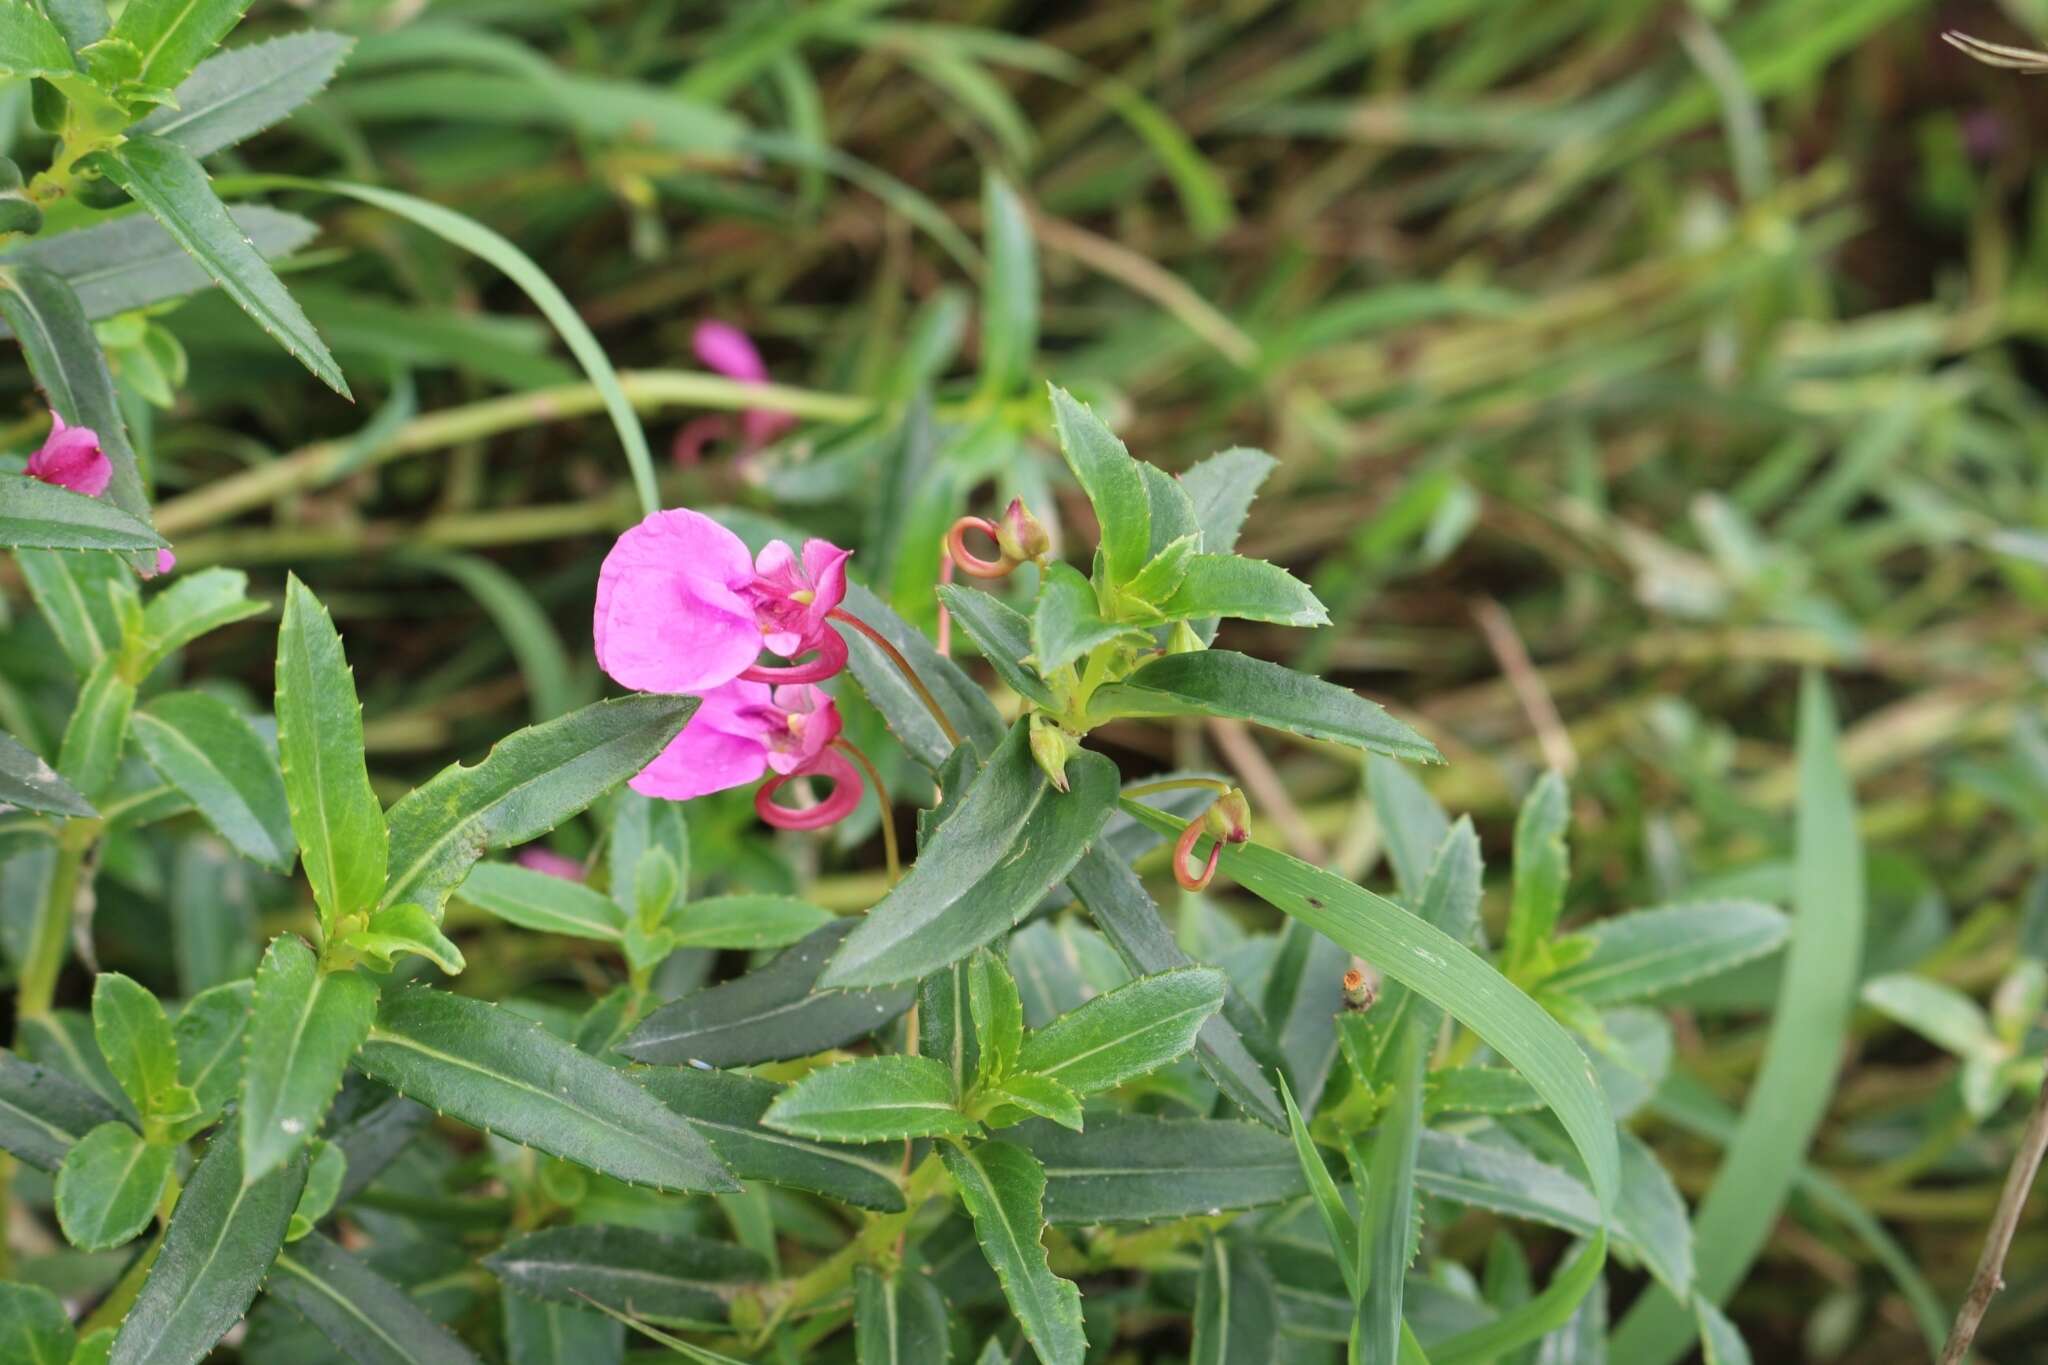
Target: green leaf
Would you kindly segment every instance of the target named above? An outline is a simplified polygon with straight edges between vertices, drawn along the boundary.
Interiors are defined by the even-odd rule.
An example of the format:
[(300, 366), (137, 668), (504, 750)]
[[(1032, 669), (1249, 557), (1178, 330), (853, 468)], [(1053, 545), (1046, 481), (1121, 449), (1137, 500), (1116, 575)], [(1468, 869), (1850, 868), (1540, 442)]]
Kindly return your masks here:
[(646, 766), (682, 728), (697, 706), (697, 698), (640, 694), (599, 702), (557, 719), (523, 729), (502, 740), (476, 765), (453, 764), (397, 803), (388, 814), (392, 867), (379, 904), (416, 902), (438, 917), (443, 902), (486, 850), (528, 842), (575, 815)]
[(408, 903), (377, 910), (371, 913), (365, 926), (350, 933), (342, 941), (344, 946), (368, 959), (378, 970), (389, 970), (400, 956), (409, 953), (427, 958), (448, 975), (459, 975), (465, 968), (465, 960), (458, 947), (441, 932), (438, 922), (419, 905)]
[(622, 1321), (590, 1307), (571, 1307), (510, 1293), (499, 1295), (508, 1365), (558, 1365), (564, 1361), (586, 1362), (590, 1365), (619, 1365), (623, 1362), (625, 1329)]
[(1022, 1002), (1014, 979), (999, 955), (983, 947), (964, 963), (969, 1011), (978, 1058), (978, 1074), (986, 1079), (1009, 1076), (1023, 1045), (1024, 1028)]
[(476, 1365), (477, 1358), (464, 1344), (425, 1312), (412, 1297), (326, 1237), (313, 1232), (280, 1254), (265, 1287), (269, 1295), (286, 1303), (330, 1341), (343, 1358), (361, 1365)]
[(520, 1237), (484, 1259), (484, 1264), (508, 1287), (531, 1296), (571, 1304), (592, 1301), (660, 1324), (722, 1323), (728, 1302), (740, 1286), (766, 1278), (767, 1264), (756, 1254), (727, 1244), (629, 1226), (590, 1225), (554, 1227)]
[(308, 1237), (335, 1206), (346, 1175), (346, 1154), (338, 1144), (317, 1138), (310, 1144), (305, 1183), (287, 1227), (286, 1244), (298, 1242)]
[(141, 1233), (151, 1221), (172, 1175), (174, 1152), (170, 1146), (148, 1143), (124, 1122), (109, 1121), (93, 1129), (66, 1154), (54, 1185), (57, 1218), (68, 1241), (82, 1250), (102, 1250), (122, 1245)]
[(75, 1345), (75, 1332), (62, 1302), (46, 1289), (29, 1284), (0, 1281), (0, 1360), (10, 1365), (69, 1365)]
[(1734, 1324), (1716, 1307), (1703, 1299), (1696, 1299), (1693, 1304), (1703, 1356), (1704, 1365), (1751, 1365), (1751, 1357), (1746, 1344)]
[[(1469, 817), (1463, 817), (1445, 833), (1413, 905), (1416, 916), (1461, 943), (1469, 939), (1479, 922), (1483, 870), (1478, 839)], [(1391, 1056), (1390, 1047), (1405, 1027), (1432, 1033), (1440, 1016), (1436, 1007), (1417, 997), (1400, 979), (1390, 976), (1382, 985), (1378, 1001), (1365, 1016), (1347, 1015), (1340, 1020), (1340, 1030), (1359, 1069), (1356, 1077), (1362, 1086), (1376, 1087), (1392, 1080), (1383, 1070)]]
[(388, 852), (383, 811), (369, 783), (363, 748), (361, 711), (342, 643), (324, 606), (295, 575), (289, 575), (278, 638), (275, 703), (282, 774), (294, 832), (306, 874), (326, 925), (374, 904), (385, 875)]
[(1505, 949), (1506, 968), (1512, 975), (1547, 960), (1550, 940), (1561, 912), (1569, 874), (1568, 848), (1565, 841), (1570, 819), (1569, 796), (1564, 776), (1556, 771), (1546, 771), (1524, 799), (1516, 822), (1514, 849), (1514, 884)]
[(1102, 618), (1093, 585), (1072, 566), (1055, 562), (1047, 567), (1032, 619), (1033, 660), (1040, 671), (1048, 674), (1074, 661), (1099, 646), (1137, 632), (1133, 626)]
[(1359, 1231), (1361, 1320), (1352, 1338), (1361, 1360), (1392, 1360), (1399, 1356), (1405, 1281), (1415, 1249), (1416, 1217), (1415, 1171), (1418, 1136), (1422, 1128), (1423, 1087), (1429, 1039), (1420, 1028), (1404, 1030), (1393, 1096), (1375, 1130)]
[(1413, 907), (1422, 896), (1424, 885), (1450, 827), (1447, 815), (1413, 774), (1400, 763), (1376, 754), (1367, 759), (1367, 782), (1374, 812), (1381, 828), (1401, 901)]
[(654, 1063), (736, 1066), (808, 1056), (867, 1036), (909, 1009), (915, 993), (907, 988), (836, 992), (815, 989), (826, 960), (854, 928), (852, 920), (840, 920), (825, 926), (760, 969), (670, 1002), (652, 1013), (617, 1050), (635, 1060)]
[(80, 675), (88, 675), (110, 655), (123, 649), (123, 617), (132, 611), (131, 600), (137, 597), (133, 574), (117, 555), (20, 550), (15, 556), (39, 608), (67, 658)]
[[(48, 269), (10, 259), (0, 262), (0, 313), (19, 340), (30, 370), (54, 409), (68, 423), (93, 429), (111, 465), (111, 477), (105, 496), (110, 503), (142, 523), (150, 524), (150, 508), (104, 354), (72, 287)], [(154, 554), (144, 550), (145, 562), (153, 567)], [(5, 0), (11, 10), (20, 0)]]
[[(1590, 1329), (1590, 1341), (1576, 1336), (1561, 1342), (1556, 1359), (1585, 1360), (1587, 1348), (1597, 1346), (1606, 1321), (1604, 1285), (1600, 1277), (1606, 1254), (1606, 1236), (1602, 1232), (1580, 1248), (1570, 1263), (1555, 1273), (1543, 1292), (1485, 1325), (1430, 1344), (1430, 1365), (1487, 1365), (1526, 1344), (1537, 1341), (1576, 1322), (1583, 1323), (1589, 1305), (1596, 1315)], [(1557, 1338), (1545, 1340), (1546, 1354)]]
[(1310, 588), (1283, 569), (1268, 562), (1231, 555), (1206, 553), (1190, 557), (1178, 589), (1159, 609), (1162, 620), (1223, 617), (1260, 621), (1298, 627), (1314, 627), (1330, 624), (1327, 612)]
[(1872, 978), (1864, 983), (1859, 994), (1863, 1004), (1959, 1057), (2002, 1057), (2008, 1049), (1995, 1033), (1982, 1007), (1969, 997), (1942, 982), (1909, 973), (1894, 973)]
[(672, 916), (669, 925), (677, 948), (752, 950), (786, 947), (805, 938), (837, 919), (832, 913), (795, 897), (750, 894), (717, 897), (691, 902)]
[(0, 0), (0, 73), (22, 77), (48, 76), (72, 73), (77, 67), (63, 35), (36, 5), (26, 0)]
[[(1853, 790), (1842, 765), (1834, 710), (1821, 675), (1809, 672), (1802, 685), (1797, 750), (1799, 792), (1795, 826), (1794, 909), (1791, 938), (1768, 1041), (1742, 1117), (1716, 1177), (1693, 1217), (1698, 1293), (1719, 1304), (1744, 1277), (1778, 1217), (1831, 1097), (1855, 996), (1866, 914), (1862, 850), (1857, 831)], [(1649, 1365), (1668, 1365), (1684, 1351), (1696, 1328), (1693, 1316), (1664, 1290), (1656, 1289), (1633, 1307), (1613, 1338), (1618, 1358)]]
[(1006, 685), (1028, 700), (1048, 709), (1057, 709), (1058, 703), (1049, 689), (1036, 672), (1021, 661), (1033, 653), (1032, 622), (989, 593), (956, 584), (940, 584), (936, 590), (941, 603)]
[(1234, 717), (1289, 732), (1411, 761), (1442, 762), (1435, 746), (1380, 707), (1353, 692), (1280, 665), (1224, 650), (1209, 650), (1162, 657), (1141, 667), (1122, 682), (1097, 690), (1089, 706), (1091, 723), (1121, 715), (1160, 716), (1195, 714)]
[[(1169, 600), (1184, 580), (1189, 563), (1200, 548), (1200, 537), (1197, 531), (1175, 539), (1159, 550), (1123, 590), (1128, 597), (1147, 604), (1156, 604)], [(1155, 502), (1153, 510), (1155, 529), (1159, 519), (1159, 509)], [(1172, 482), (1169, 476), (1158, 474), (1159, 478)], [(1150, 466), (1143, 466), (1150, 473), (1158, 473)]]
[(189, 800), (210, 826), (243, 856), (281, 872), (289, 872), (297, 854), (283, 779), (277, 761), (249, 721), (214, 694), (198, 692), (176, 692), (159, 696), (131, 718), (131, 729), (151, 766)]
[(1081, 1095), (1102, 1090), (1147, 1073), (1187, 1053), (1199, 1028), (1222, 1006), (1225, 990), (1224, 975), (1215, 969), (1191, 967), (1140, 978), (1092, 1000), (1028, 1035), (1018, 1057), (1019, 1070), (1055, 1079)]
[(196, 1100), (180, 1081), (177, 1051), (172, 1029), (162, 1006), (151, 992), (124, 974), (109, 972), (98, 975), (92, 999), (93, 1036), (115, 1081), (148, 1125), (175, 1122), (188, 1116), (196, 1107)]
[[(1177, 582), (1188, 556), (1204, 548), (1200, 542), (1201, 530), (1193, 501), (1178, 479), (1153, 465), (1140, 462), (1139, 470), (1146, 487), (1150, 525), (1147, 564), (1124, 590), (1141, 596), (1148, 595), (1138, 591), (1140, 580), (1163, 572), (1172, 574)], [(1172, 550), (1181, 567), (1161, 569), (1160, 560)]]
[(690, 1068), (648, 1068), (628, 1073), (644, 1088), (689, 1122), (709, 1143), (736, 1177), (804, 1190), (865, 1208), (894, 1213), (905, 1208), (900, 1144), (852, 1145), (816, 1142), (763, 1128), (760, 1119), (784, 1087), (774, 1082), (736, 1073)]
[(1047, 1122), (1028, 1122), (1005, 1135), (1027, 1147), (1042, 1164), (1047, 1178), (1045, 1209), (1050, 1221), (1064, 1225), (1168, 1221), (1276, 1204), (1301, 1197), (1308, 1190), (1289, 1139), (1262, 1124), (1205, 1118), (1170, 1118), (1103, 1112), (1091, 1115), (1085, 1132), (1073, 1132)]
[(904, 1266), (891, 1275), (864, 1264), (856, 1268), (854, 1279), (855, 1354), (858, 1365), (945, 1365), (950, 1359), (949, 1329), (950, 1317), (943, 1294), (931, 1279)]
[(82, 495), (25, 475), (0, 473), (0, 546), (72, 550), (140, 550), (161, 548), (167, 544), (151, 527), (107, 501)]
[(1093, 506), (1099, 527), (1099, 541), (1111, 585), (1123, 585), (1136, 575), (1150, 557), (1150, 509), (1145, 484), (1138, 462), (1094, 412), (1055, 384), (1049, 390), (1056, 433), (1067, 462)]
[(966, 955), (1015, 926), (1068, 873), (1104, 825), (1116, 798), (1118, 775), (1112, 762), (1085, 750), (1068, 763), (1069, 791), (1058, 792), (1028, 753), (1027, 725), (1017, 723), (908, 873), (851, 932), (818, 983), (825, 987), (875, 986), (917, 979)]
[(185, 575), (152, 598), (143, 612), (143, 646), (134, 669), (134, 676), (146, 677), (180, 648), (217, 628), (264, 613), (264, 605), (246, 596), (247, 575), (237, 569), (213, 568)]
[(317, 31), (305, 31), (217, 53), (200, 62), (175, 89), (175, 103), (159, 108), (135, 126), (135, 131), (175, 143), (200, 159), (233, 145), (277, 123), (326, 87), (354, 41), (347, 36)]
[(1286, 1104), (1291, 1142), (1301, 1181), (1310, 1194), (1344, 1280), (1347, 1291), (1354, 1303), (1358, 1303), (1361, 1287), (1358, 1277), (1364, 1265), (1360, 1252), (1361, 1238), (1360, 1232), (1307, 1128), (1288, 1088), (1283, 1084), (1282, 1095)]
[[(146, 215), (132, 215), (30, 240), (8, 250), (0, 264), (39, 267), (56, 276), (73, 292), (85, 319), (101, 319), (211, 287), (207, 272), (183, 251), (161, 224)], [(236, 226), (265, 258), (277, 258), (298, 250), (317, 236), (318, 228), (304, 217), (258, 205), (235, 205), (228, 210)]]
[(373, 980), (354, 971), (323, 972), (312, 950), (294, 934), (282, 934), (272, 941), (256, 974), (248, 1034), (250, 1043), (241, 1074), (239, 1122), (246, 1178), (256, 1180), (294, 1157), (318, 1131), (350, 1060), (368, 1035), (377, 1008), (378, 988)]
[(178, 144), (145, 134), (132, 134), (117, 150), (95, 154), (91, 163), (150, 212), (235, 303), (319, 379), (345, 398), (351, 397), (347, 383), (326, 345), (262, 256), (244, 236), (217, 195), (196, 156)]
[(666, 1107), (604, 1063), (553, 1037), (537, 1024), (491, 1004), (416, 987), (387, 996), (356, 1065), (401, 1093), (475, 1126), (623, 1180), (673, 1190), (725, 1190), (737, 1188), (704, 1140)]
[(762, 1123), (772, 1129), (814, 1139), (843, 1142), (868, 1142), (977, 1133), (980, 1125), (958, 1110), (951, 1072), (937, 1059), (913, 1055), (889, 1055), (854, 1059), (814, 1071), (781, 1093), (763, 1116)]
[(624, 940), (627, 916), (612, 899), (580, 883), (509, 863), (478, 862), (454, 894), (463, 900), (522, 928), (619, 944)]
[(1543, 1107), (1542, 1099), (1519, 1073), (1503, 1067), (1461, 1066), (1430, 1072), (1425, 1098), (1426, 1114), (1458, 1113), (1500, 1115), (1532, 1112)]
[(162, 1249), (121, 1327), (110, 1356), (110, 1365), (196, 1365), (244, 1314), (277, 1254), (305, 1178), (302, 1163), (287, 1164), (254, 1181), (244, 1181), (236, 1124), (219, 1127), (179, 1197)]
[(1196, 463), (1178, 477), (1192, 504), (1202, 535), (1201, 549), (1212, 554), (1227, 554), (1235, 549), (1238, 536), (1259, 488), (1279, 462), (1266, 452), (1244, 447), (1233, 447)]
[(179, 1013), (172, 1032), (177, 1046), (180, 1080), (193, 1092), (199, 1111), (182, 1125), (175, 1136), (183, 1137), (209, 1124), (238, 1092), (253, 989), (253, 981), (245, 978), (222, 983), (193, 996)]
[(1061, 1082), (1042, 1075), (1020, 1074), (1010, 1076), (984, 1093), (984, 1098), (994, 1104), (987, 1121), (997, 1127), (1021, 1120), (1026, 1115), (1044, 1118), (1078, 1132), (1084, 1127), (1084, 1117), (1079, 1094)]
[(1045, 1171), (1027, 1149), (996, 1139), (968, 1146), (949, 1142), (940, 1148), (947, 1169), (972, 1220), (979, 1242), (1026, 1337), (1046, 1365), (1081, 1365), (1087, 1351), (1077, 1286), (1051, 1272), (1042, 1240), (1044, 1228), (1042, 1202), (1047, 1183)]
[(93, 1091), (68, 1079), (64, 1074), (27, 1061), (4, 1049), (0, 1049), (0, 1148), (29, 1165), (48, 1172), (58, 1171), (66, 1153), (77, 1141), (102, 1124), (117, 1117), (116, 1111)]
[(57, 766), (58, 774), (84, 797), (96, 802), (104, 798), (117, 773), (136, 695), (136, 686), (124, 675), (119, 655), (108, 654), (92, 669), (80, 691), (60, 744)]
[[(1617, 1188), (1618, 1162), (1611, 1114), (1581, 1052), (1551, 1016), (1455, 939), (1390, 902), (1336, 876), (1259, 844), (1227, 845), (1220, 860), (1224, 873), (1289, 915), (1299, 919), (1458, 1018), (1529, 1079), (1572, 1136), (1604, 1204), (1611, 1203)], [(1155, 829), (1177, 833), (1181, 823), (1137, 803), (1125, 802), (1125, 809)]]
[(242, 18), (250, 0), (131, 0), (122, 10), (111, 31), (111, 37), (132, 43), (142, 54), (140, 78), (144, 84), (166, 88), (176, 87), (202, 58), (213, 52)]
[(9, 735), (0, 731), (0, 806), (9, 806), (52, 814), (91, 817), (96, 815), (94, 808), (44, 760)]
[[(985, 691), (950, 660), (938, 654), (931, 641), (864, 586), (850, 582), (843, 607), (888, 640), (930, 690), (956, 730), (980, 756), (996, 751), (1008, 728)], [(918, 762), (936, 773), (953, 749), (914, 690), (884, 654), (858, 632), (848, 634), (849, 668), (864, 694), (882, 714), (890, 730)]]
[(1211, 1237), (1204, 1249), (1193, 1320), (1193, 1346), (1188, 1365), (1268, 1365), (1282, 1358), (1280, 1341), (1281, 1315), (1274, 1284), (1261, 1258), (1251, 1249), (1220, 1237)]
[(1544, 981), (1545, 989), (1566, 992), (1591, 1005), (1605, 1006), (1647, 999), (1777, 951), (1789, 934), (1789, 919), (1774, 907), (1753, 901), (1731, 900), (1690, 903), (1635, 911), (1596, 922), (1575, 935), (1591, 942), (1591, 952)]
[(980, 393), (987, 397), (1007, 397), (1020, 387), (1037, 355), (1039, 286), (1035, 244), (1029, 213), (1012, 186), (992, 171), (983, 177), (982, 229), (986, 258), (981, 314)]

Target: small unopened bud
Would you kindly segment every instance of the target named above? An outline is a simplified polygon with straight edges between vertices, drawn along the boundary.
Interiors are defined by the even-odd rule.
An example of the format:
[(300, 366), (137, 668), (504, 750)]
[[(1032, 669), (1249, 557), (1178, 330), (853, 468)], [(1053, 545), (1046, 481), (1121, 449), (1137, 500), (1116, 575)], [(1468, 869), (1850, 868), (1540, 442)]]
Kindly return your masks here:
[(1019, 498), (1013, 498), (998, 524), (996, 540), (1004, 556), (1014, 562), (1040, 562), (1051, 552), (1050, 534)]
[(1165, 650), (1168, 655), (1175, 655), (1203, 651), (1208, 647), (1186, 619), (1174, 622)]
[(1241, 789), (1233, 787), (1213, 803), (1204, 815), (1204, 831), (1222, 842), (1233, 844), (1248, 843), (1251, 838), (1251, 814), (1248, 801)]
[(1361, 959), (1353, 958), (1351, 966), (1342, 979), (1344, 1001), (1347, 1008), (1355, 1012), (1363, 1012), (1370, 1009), (1377, 999), (1379, 984), (1378, 976)]
[(1080, 746), (1076, 738), (1058, 725), (1035, 720), (1030, 729), (1029, 743), (1032, 756), (1056, 789), (1064, 793), (1070, 789), (1065, 770), (1068, 762), (1079, 750)]

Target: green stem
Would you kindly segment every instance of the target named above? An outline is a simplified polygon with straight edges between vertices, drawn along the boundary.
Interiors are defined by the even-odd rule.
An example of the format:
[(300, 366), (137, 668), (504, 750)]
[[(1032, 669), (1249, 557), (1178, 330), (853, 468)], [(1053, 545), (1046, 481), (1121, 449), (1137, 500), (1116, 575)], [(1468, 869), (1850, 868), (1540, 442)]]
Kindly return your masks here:
[(950, 1180), (940, 1159), (933, 1153), (912, 1176), (905, 1190), (905, 1208), (899, 1212), (871, 1216), (851, 1243), (803, 1275), (773, 1290), (777, 1304), (755, 1339), (755, 1349), (760, 1349), (792, 1313), (837, 1294), (850, 1283), (857, 1266), (882, 1262), (894, 1254), (897, 1241), (926, 1201), (946, 1189)]
[(1198, 777), (1181, 777), (1144, 783), (1125, 788), (1122, 794), (1131, 798), (1170, 791), (1196, 789), (1214, 791), (1218, 796), (1227, 795), (1232, 789), (1230, 783), (1217, 779)]
[(127, 1315), (156, 1261), (168, 1232), (169, 1219), (167, 1213), (148, 1249), (129, 1266), (115, 1286), (78, 1329), (82, 1338), (103, 1329), (118, 1326)]
[(46, 1017), (52, 1009), (57, 982), (65, 960), (65, 951), (85, 863), (100, 832), (100, 821), (78, 818), (68, 822), (59, 837), (57, 860), (48, 890), (35, 921), (17, 987), (16, 1022)]

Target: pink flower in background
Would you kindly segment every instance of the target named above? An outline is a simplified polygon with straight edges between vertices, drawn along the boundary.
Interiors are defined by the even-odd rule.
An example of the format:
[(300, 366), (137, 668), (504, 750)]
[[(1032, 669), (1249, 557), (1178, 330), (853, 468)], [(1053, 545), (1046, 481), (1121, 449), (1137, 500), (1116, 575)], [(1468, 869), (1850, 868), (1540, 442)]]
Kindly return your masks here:
[[(774, 541), (754, 560), (739, 537), (706, 515), (686, 509), (654, 513), (621, 536), (603, 562), (597, 589), (593, 624), (595, 651), (602, 670), (627, 688), (658, 693), (705, 693), (741, 677), (757, 682), (814, 683), (837, 672), (846, 660), (846, 644), (825, 619), (845, 595), (844, 551), (817, 539), (807, 542), (800, 562), (787, 545)], [(754, 664), (764, 646), (786, 658), (817, 650), (815, 662), (786, 669), (762, 668)]]
[[(691, 339), (696, 356), (706, 367), (729, 378), (756, 385), (771, 382), (767, 368), (751, 338), (737, 327), (717, 320), (706, 320), (697, 326)], [(773, 442), (797, 423), (794, 415), (769, 409), (747, 409), (740, 417), (743, 454)], [(704, 446), (727, 432), (728, 420), (723, 414), (695, 418), (680, 429), (671, 449), (678, 464), (695, 464)]]
[(514, 857), (515, 863), (524, 868), (562, 879), (579, 882), (583, 880), (584, 870), (580, 862), (539, 845), (532, 845), (520, 850)]
[(101, 449), (97, 434), (91, 428), (69, 425), (53, 410), (51, 431), (42, 445), (29, 459), (25, 472), (32, 478), (88, 496), (97, 496), (104, 492), (111, 478), (112, 463)]
[[(680, 801), (756, 782), (773, 771), (777, 779), (757, 801), (757, 808), (783, 828), (816, 829), (842, 818), (859, 800), (861, 785), (848, 763), (831, 748), (842, 727), (833, 699), (813, 685), (801, 684), (771, 687), (738, 679), (708, 692), (678, 737), (628, 785), (642, 794)], [(813, 775), (833, 779), (835, 789), (825, 801), (803, 810), (766, 806), (765, 799), (786, 778)]]
[(155, 567), (155, 573), (160, 575), (171, 571), (176, 565), (176, 556), (169, 548), (157, 551)]

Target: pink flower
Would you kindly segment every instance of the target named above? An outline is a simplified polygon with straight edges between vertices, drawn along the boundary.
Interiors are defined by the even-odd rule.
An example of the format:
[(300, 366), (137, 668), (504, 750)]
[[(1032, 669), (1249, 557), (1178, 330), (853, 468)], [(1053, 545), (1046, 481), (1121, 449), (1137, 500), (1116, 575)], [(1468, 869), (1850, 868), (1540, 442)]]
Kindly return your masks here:
[[(693, 348), (701, 362), (718, 373), (746, 383), (763, 384), (770, 382), (767, 368), (750, 337), (736, 326), (715, 320), (705, 320), (696, 328), (692, 338)], [(742, 416), (744, 448), (752, 450), (771, 442), (795, 425), (796, 419), (791, 414), (767, 409), (749, 409)]]
[[(831, 747), (841, 732), (841, 720), (831, 697), (809, 683), (769, 687), (762, 683), (734, 680), (708, 692), (683, 730), (654, 761), (628, 784), (641, 794), (681, 801), (757, 781), (772, 772), (777, 776), (757, 794), (756, 810), (782, 828), (815, 829), (842, 819), (859, 800), (862, 785), (849, 764)], [(801, 811), (773, 805), (770, 799), (784, 781), (799, 775), (831, 778), (834, 790), (826, 800)]]
[[(770, 543), (755, 562), (738, 536), (708, 517), (685, 508), (654, 513), (621, 536), (604, 561), (598, 583), (593, 624), (595, 651), (602, 670), (623, 686), (648, 692), (705, 694), (739, 677), (758, 682), (816, 682), (837, 672), (846, 660), (846, 644), (825, 619), (844, 597), (846, 552), (818, 539), (806, 543), (800, 565), (787, 544)], [(785, 669), (755, 667), (763, 645), (786, 658), (817, 650), (815, 662)]]
[(515, 863), (524, 868), (562, 879), (579, 882), (583, 880), (584, 872), (583, 865), (578, 861), (539, 845), (531, 845), (520, 850), (515, 856)]
[(101, 449), (97, 435), (91, 428), (69, 425), (53, 410), (51, 431), (42, 445), (29, 459), (25, 472), (33, 478), (88, 496), (98, 496), (106, 489), (112, 474), (111, 462)]
[(155, 566), (153, 574), (143, 575), (147, 577), (169, 573), (175, 566), (177, 561), (174, 553), (168, 549), (161, 549), (156, 552)]

